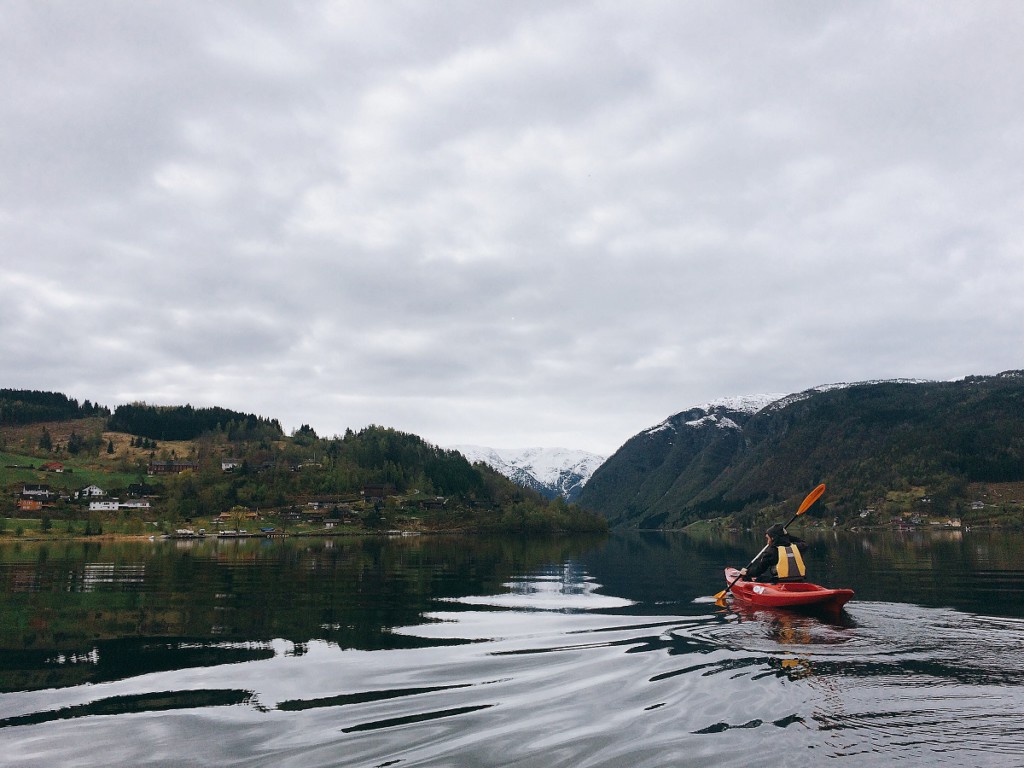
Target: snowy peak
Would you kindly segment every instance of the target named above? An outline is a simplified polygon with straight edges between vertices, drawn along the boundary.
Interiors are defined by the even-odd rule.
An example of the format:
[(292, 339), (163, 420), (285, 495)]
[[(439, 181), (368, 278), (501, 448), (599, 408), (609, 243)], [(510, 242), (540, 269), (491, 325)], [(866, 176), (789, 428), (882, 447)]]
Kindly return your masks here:
[(722, 398), (689, 409), (673, 416), (657, 425), (644, 430), (641, 434), (652, 434), (667, 430), (677, 430), (682, 426), (697, 428), (716, 427), (720, 429), (741, 429), (740, 425), (730, 416), (740, 414), (751, 415), (784, 398), (785, 394), (757, 394)]
[(579, 450), (554, 448), (499, 449), (473, 445), (456, 445), (451, 448), (460, 452), (472, 463), (483, 462), (521, 486), (535, 490), (550, 498), (560, 496), (573, 502), (594, 472), (604, 461), (605, 457)]
[(695, 408), (709, 412), (720, 410), (726, 410), (750, 414), (756, 413), (772, 403), (785, 396), (785, 393), (772, 393), (768, 394), (757, 394), (720, 398)]

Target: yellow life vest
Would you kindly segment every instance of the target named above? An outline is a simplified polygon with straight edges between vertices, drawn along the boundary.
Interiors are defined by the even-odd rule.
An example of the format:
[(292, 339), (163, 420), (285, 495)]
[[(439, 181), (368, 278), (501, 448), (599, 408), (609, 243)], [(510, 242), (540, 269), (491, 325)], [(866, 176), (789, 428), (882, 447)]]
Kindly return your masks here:
[(779, 580), (799, 580), (804, 578), (806, 574), (806, 569), (799, 550), (795, 544), (785, 546), (777, 546), (778, 560), (775, 566), (776, 575)]

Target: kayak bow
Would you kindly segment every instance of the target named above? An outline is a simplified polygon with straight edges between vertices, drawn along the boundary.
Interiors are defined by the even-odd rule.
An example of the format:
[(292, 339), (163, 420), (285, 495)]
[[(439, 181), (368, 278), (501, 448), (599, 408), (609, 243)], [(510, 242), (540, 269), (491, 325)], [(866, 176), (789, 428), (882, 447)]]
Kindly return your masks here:
[(739, 580), (739, 570), (730, 567), (725, 569), (725, 576), (727, 583), (734, 582), (731, 591), (734, 597), (756, 606), (773, 608), (806, 607), (824, 608), (838, 611), (855, 594), (851, 589), (829, 589), (813, 583), (803, 582), (763, 583)]

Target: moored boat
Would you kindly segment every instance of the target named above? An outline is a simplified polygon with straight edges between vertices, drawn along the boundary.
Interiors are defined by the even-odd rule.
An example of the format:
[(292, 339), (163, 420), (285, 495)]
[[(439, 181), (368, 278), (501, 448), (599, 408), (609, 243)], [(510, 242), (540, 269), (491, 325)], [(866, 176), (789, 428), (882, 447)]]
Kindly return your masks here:
[(732, 584), (730, 591), (736, 598), (757, 606), (773, 608), (808, 607), (839, 611), (855, 594), (852, 589), (831, 589), (808, 582), (761, 583), (757, 582), (738, 580), (739, 570), (730, 567), (725, 569), (726, 584)]

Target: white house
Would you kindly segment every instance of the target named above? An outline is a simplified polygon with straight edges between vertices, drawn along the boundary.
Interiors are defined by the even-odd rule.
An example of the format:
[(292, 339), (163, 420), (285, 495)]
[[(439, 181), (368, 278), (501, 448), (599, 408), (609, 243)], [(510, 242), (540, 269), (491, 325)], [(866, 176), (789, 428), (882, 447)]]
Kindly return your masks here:
[(117, 511), (119, 505), (117, 500), (110, 500), (106, 501), (91, 501), (89, 504), (89, 511)]
[(126, 509), (147, 510), (151, 508), (151, 504), (150, 501), (142, 499), (133, 499), (118, 504), (118, 509)]
[(241, 467), (242, 461), (236, 458), (227, 458), (221, 460), (222, 471), (226, 472), (230, 472), (237, 468)]
[(101, 488), (95, 485), (89, 485), (81, 490), (78, 494), (82, 497), (97, 498), (105, 496), (106, 492)]

